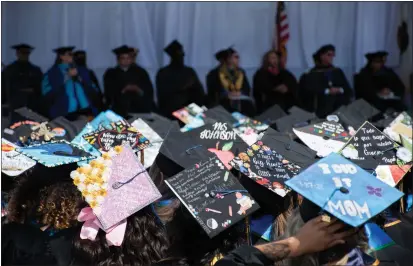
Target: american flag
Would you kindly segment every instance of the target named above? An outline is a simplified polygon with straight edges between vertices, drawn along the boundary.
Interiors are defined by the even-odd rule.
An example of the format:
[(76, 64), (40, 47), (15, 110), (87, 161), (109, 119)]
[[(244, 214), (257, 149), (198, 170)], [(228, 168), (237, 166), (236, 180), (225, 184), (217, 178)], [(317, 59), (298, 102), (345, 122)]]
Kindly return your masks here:
[(276, 20), (276, 31), (273, 46), (273, 48), (281, 52), (282, 56), (286, 56), (287, 52), (286, 47), (286, 45), (289, 39), (289, 27), (287, 15), (286, 11), (286, 7), (284, 1), (278, 1), (277, 5)]

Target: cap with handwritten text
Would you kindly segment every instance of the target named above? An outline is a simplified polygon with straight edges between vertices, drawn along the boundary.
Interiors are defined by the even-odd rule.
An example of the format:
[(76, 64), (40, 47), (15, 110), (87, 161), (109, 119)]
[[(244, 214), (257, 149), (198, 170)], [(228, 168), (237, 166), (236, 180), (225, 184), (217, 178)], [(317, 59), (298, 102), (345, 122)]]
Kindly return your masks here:
[(363, 224), (387, 208), (403, 196), (403, 193), (375, 178), (370, 174), (338, 154), (332, 152), (330, 155), (320, 160), (292, 179), (287, 181), (286, 184), (304, 197), (318, 206), (323, 210), (352, 226), (357, 227)]

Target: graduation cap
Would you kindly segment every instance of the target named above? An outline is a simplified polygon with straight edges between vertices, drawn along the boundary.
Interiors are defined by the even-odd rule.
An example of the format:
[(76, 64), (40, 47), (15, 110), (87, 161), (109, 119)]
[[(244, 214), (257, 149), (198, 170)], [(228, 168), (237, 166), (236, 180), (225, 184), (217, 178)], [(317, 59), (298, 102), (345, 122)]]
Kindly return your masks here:
[(317, 159), (316, 152), (305, 146), (295, 141), (287, 134), (275, 131), (271, 127), (265, 131), (263, 137), (262, 135), (261, 141), (281, 155), (286, 159), (296, 164), (302, 168), (305, 168), (314, 163)]
[(369, 53), (365, 54), (365, 58), (369, 61), (368, 62), (374, 61), (372, 60), (379, 59), (381, 62), (383, 59), (383, 55), (379, 52), (375, 52), (373, 53)]
[(84, 135), (83, 136), (84, 139), (90, 143), (93, 147), (101, 152), (107, 152), (116, 146), (119, 146), (127, 143), (133, 150), (138, 151), (142, 150), (149, 146), (150, 144), (149, 140), (140, 132), (135, 128), (131, 126), (126, 120), (121, 120), (116, 122), (111, 123), (110, 127), (102, 128), (97, 129), (97, 130)]
[(10, 142), (3, 138), (2, 137), (2, 141), (1, 158), (2, 160), (1, 171), (8, 176), (13, 177), (17, 176), (23, 173), (36, 165), (36, 162), (28, 157), (22, 154), (17, 152), (16, 150), (18, 146)]
[(301, 119), (305, 120), (309, 120), (317, 118), (315, 114), (316, 113), (309, 112), (303, 109), (296, 106), (293, 106), (288, 110), (289, 114), (300, 116)]
[(117, 56), (119, 56), (123, 54), (129, 54), (133, 51), (130, 47), (126, 45), (121, 45), (123, 46), (120, 46), (112, 50), (113, 53)]
[(343, 156), (347, 158), (362, 168), (375, 174), (377, 178), (384, 182), (390, 186), (396, 186), (402, 179), (412, 166), (412, 153), (407, 149), (399, 145), (393, 141), (387, 136), (376, 128), (369, 122), (365, 122), (343, 148), (340, 152)]
[(244, 151), (238, 154), (229, 164), (257, 183), (282, 197), (286, 196), (289, 191), (289, 189), (285, 187), (285, 181), (288, 180), (296, 175), (301, 171), (301, 167), (289, 161), (261, 140), (259, 140)]
[(314, 59), (320, 60), (320, 56), (330, 51), (336, 52), (335, 51), (335, 46), (332, 45), (332, 44), (329, 44), (322, 46), (317, 50), (313, 56), (313, 60)]
[(276, 104), (269, 108), (260, 115), (255, 117), (256, 120), (261, 121), (269, 125), (270, 125), (274, 124), (276, 120), (287, 115), (284, 111), (279, 105)]
[(228, 123), (222, 122), (217, 122), (213, 123), (210, 123), (198, 128), (192, 130), (186, 134), (190, 135), (195, 139), (196, 143), (200, 144), (204, 147), (210, 152), (215, 154), (228, 169), (232, 168), (229, 163), (238, 153), (245, 150), (248, 146), (241, 138), (233, 129)]
[(346, 131), (342, 125), (334, 121), (324, 121), (320, 123), (312, 124), (308, 126), (297, 128), (293, 128), (293, 131), (303, 143), (313, 150), (317, 152), (320, 157), (324, 157), (332, 152), (338, 152), (346, 143), (350, 139), (350, 135)]
[(36, 144), (26, 147), (22, 148), (18, 148), (17, 151), (23, 154), (41, 164), (47, 167), (54, 167), (78, 162), (88, 160), (94, 158), (94, 156), (86, 152), (76, 145), (68, 142), (65, 140), (61, 140), (57, 141), (52, 141), (45, 143)]
[(84, 208), (79, 215), (78, 221), (85, 222), (83, 226), (82, 231), (90, 228), (90, 224), (94, 223), (94, 230), (98, 231), (100, 229), (105, 231), (108, 244), (118, 246), (122, 244), (123, 237), (127, 224), (127, 218), (155, 201), (162, 197), (145, 169), (141, 164), (130, 147), (126, 146), (117, 146), (115, 149), (92, 161), (87, 165), (81, 167), (71, 173), (70, 175), (74, 183), (85, 198), (91, 208)]
[(11, 46), (11, 48), (17, 51), (23, 51), (29, 53), (31, 53), (34, 48), (34, 47), (31, 46), (27, 44), (21, 43), (23, 44), (19, 44)]
[(86, 56), (86, 51), (82, 50), (77, 50), (74, 52), (74, 56)]
[(300, 194), (306, 199), (300, 207), (300, 213), (305, 223), (315, 217), (321, 212), (326, 212), (353, 227), (358, 227), (364, 224), (387, 208), (402, 197), (403, 193), (374, 178), (367, 172), (338, 154), (332, 152), (330, 155), (320, 160), (302, 172), (294, 178), (286, 181), (286, 185)]
[(376, 116), (380, 114), (380, 111), (370, 104), (363, 99), (359, 99), (344, 107), (341, 107), (332, 114), (339, 116), (339, 122), (348, 130), (350, 126), (354, 129), (359, 128), (365, 121), (369, 120), (373, 120)]
[(54, 49), (53, 51), (58, 54), (61, 55), (62, 55), (68, 52), (72, 52), (75, 48), (75, 46), (66, 46), (64, 47), (59, 47)]
[(72, 141), (81, 131), (86, 125), (88, 121), (81, 119), (73, 121), (70, 121), (64, 117), (57, 117), (48, 123), (49, 128), (50, 127), (51, 131), (54, 135), (53, 139), (55, 140), (64, 139), (70, 141)]
[(413, 212), (411, 211), (404, 214), (398, 214), (397, 220), (390, 223), (384, 224), (384, 230), (393, 241), (397, 244), (413, 253), (413, 243), (410, 241), (413, 237)]
[(226, 49), (222, 50), (221, 50), (216, 53), (215, 52), (215, 57), (217, 61), (221, 61), (226, 59), (227, 55), (227, 53)]
[[(210, 238), (214, 237), (238, 222), (246, 218), (255, 211), (259, 209), (258, 205), (248, 192), (238, 181), (225, 167), (221, 161), (215, 156), (205, 160), (197, 162), (193, 164), (185, 170), (166, 180), (166, 183), (204, 230)], [(197, 184), (196, 188), (192, 184)]]
[(164, 48), (164, 51), (171, 57), (178, 55), (184, 55), (183, 45), (176, 40), (173, 40), (168, 46)]
[(402, 112), (393, 120), (386, 127), (383, 132), (387, 135), (393, 140), (399, 143), (400, 143), (407, 148), (408, 148), (408, 144), (410, 143), (410, 148), (411, 150), (411, 146), (413, 135), (412, 137), (413, 132), (412, 127), (413, 122), (412, 121), (412, 117), (406, 112)]
[(188, 134), (182, 133), (179, 128), (180, 127), (176, 128), (175, 124), (172, 124), (167, 135), (164, 139), (158, 155), (155, 161), (158, 166), (163, 173), (167, 176), (172, 176), (176, 174), (184, 169), (193, 165), (199, 161), (207, 159), (215, 155), (208, 151), (206, 147), (204, 147), (200, 144), (198, 144), (196, 139), (192, 136)]
[(138, 118), (138, 119), (134, 121), (134, 122), (130, 124), (140, 132), (149, 140), (150, 144), (146, 149), (145, 147), (144, 153), (138, 153), (138, 156), (141, 160), (140, 156), (144, 156), (143, 160), (143, 164), (145, 168), (149, 168), (154, 162), (159, 152), (161, 146), (163, 142), (163, 139), (146, 123), (142, 119)]
[(220, 105), (215, 107), (214, 107), (204, 111), (204, 120), (207, 122), (223, 122), (228, 123), (232, 125), (238, 121), (225, 109), (225, 108)]
[(376, 52), (381, 56), (383, 57), (387, 57), (388, 56), (388, 52), (383, 50), (381, 51)]

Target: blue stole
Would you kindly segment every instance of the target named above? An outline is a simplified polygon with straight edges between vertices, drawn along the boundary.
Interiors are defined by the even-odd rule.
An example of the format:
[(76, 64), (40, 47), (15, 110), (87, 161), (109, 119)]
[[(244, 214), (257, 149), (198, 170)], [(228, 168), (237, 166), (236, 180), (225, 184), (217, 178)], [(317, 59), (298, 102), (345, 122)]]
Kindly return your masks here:
[(81, 81), (73, 81), (67, 74), (70, 65), (65, 64), (61, 64), (59, 65), (55, 65), (46, 73), (42, 82), (42, 94), (49, 99), (50, 104), (49, 115), (51, 119), (60, 116), (64, 116), (68, 114), (79, 110), (88, 108), (91, 105), (87, 95), (87, 90), (93, 89), (94, 85), (90, 78), (88, 70), (84, 67), (77, 67), (78, 75)]

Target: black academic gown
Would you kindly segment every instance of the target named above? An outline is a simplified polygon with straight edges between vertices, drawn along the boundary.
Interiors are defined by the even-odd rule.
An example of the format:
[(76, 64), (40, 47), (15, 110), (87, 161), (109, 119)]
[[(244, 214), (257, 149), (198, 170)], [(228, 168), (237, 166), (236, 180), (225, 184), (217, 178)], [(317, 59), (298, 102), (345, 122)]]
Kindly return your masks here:
[[(261, 68), (255, 74), (253, 80), (254, 96), (257, 109), (258, 113), (262, 112), (275, 104), (277, 104), (285, 111), (296, 104), (296, 95), (298, 84), (296, 79), (292, 73), (287, 70), (283, 69), (276, 75), (272, 74), (272, 73), (265, 69)], [(283, 84), (288, 88), (288, 93), (283, 94), (274, 90), (276, 87)]]
[(2, 265), (70, 265), (72, 258), (71, 252), (73, 239), (77, 231), (71, 228), (60, 231), (52, 236), (31, 225), (11, 223), (2, 225)]
[[(356, 97), (364, 99), (373, 105), (380, 110), (384, 111), (389, 108), (392, 108), (399, 111), (403, 111), (403, 98), (405, 90), (405, 86), (398, 76), (392, 69), (388, 68), (384, 68), (378, 72), (374, 73), (370, 68), (366, 66), (356, 75), (355, 80), (355, 87)], [(400, 100), (384, 100), (380, 99), (377, 95), (383, 88), (388, 88), (393, 91), (394, 95), (400, 97)]]
[(182, 108), (192, 103), (195, 103), (200, 106), (204, 105), (205, 94), (201, 83), (196, 73), (193, 68), (182, 65), (172, 64), (160, 69), (157, 74), (156, 81), (158, 104), (161, 114), (167, 117), (172, 117), (172, 112)]
[[(207, 83), (208, 97), (209, 107), (213, 107), (217, 105), (221, 105), (230, 112), (238, 111), (243, 113), (248, 116), (255, 116), (255, 107), (252, 102), (248, 101), (241, 101), (240, 106), (238, 103), (234, 103), (228, 99), (228, 92), (230, 91), (222, 81), (220, 76), (224, 67), (218, 65), (218, 67), (210, 71), (207, 76)], [(240, 68), (238, 70), (241, 74), (243, 76), (243, 80), (240, 88), (239, 89), (242, 95), (249, 96), (251, 88), (244, 70)], [(237, 82), (231, 82), (234, 84)]]
[[(320, 67), (318, 66), (313, 68), (307, 73), (303, 74), (300, 80), (299, 98), (302, 98), (302, 106), (308, 111), (315, 112), (318, 117), (322, 118), (330, 114), (336, 110), (341, 106), (349, 104), (352, 95), (352, 91), (343, 71), (339, 68), (331, 67)], [(343, 88), (343, 94), (329, 95), (325, 93), (326, 89), (332, 87)]]
[[(146, 70), (139, 66), (135, 65), (132, 65), (125, 71), (119, 67), (111, 68), (106, 71), (104, 75), (104, 83), (105, 95), (108, 107), (120, 115), (126, 117), (128, 113), (149, 113), (154, 109), (153, 92), (153, 87), (149, 76)], [(130, 92), (122, 93), (122, 90), (128, 85), (136, 85), (144, 92), (141, 94), (134, 92)]]
[(15, 61), (15, 62), (7, 66), (2, 73), (2, 94), (5, 94), (9, 102), (11, 111), (12, 110), (27, 106), (34, 111), (42, 113), (41, 104), (39, 101), (41, 94), (41, 84), (43, 75), (41, 69), (37, 66), (29, 62)]

